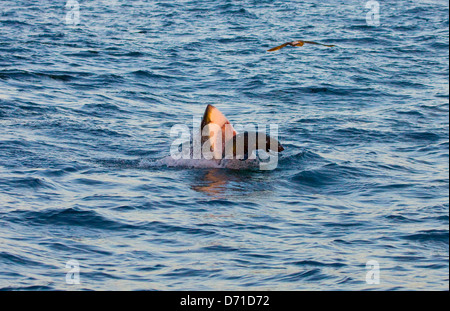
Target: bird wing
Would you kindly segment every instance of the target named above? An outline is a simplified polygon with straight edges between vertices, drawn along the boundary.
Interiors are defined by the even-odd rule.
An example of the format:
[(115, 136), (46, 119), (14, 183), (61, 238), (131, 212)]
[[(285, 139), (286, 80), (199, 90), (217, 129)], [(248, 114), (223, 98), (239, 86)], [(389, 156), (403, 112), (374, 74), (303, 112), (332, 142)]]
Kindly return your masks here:
[(312, 41), (303, 41), (304, 43), (313, 44), (320, 45), (328, 47), (333, 47), (336, 45), (328, 45)]
[(287, 46), (287, 44), (288, 46), (290, 42), (286, 43), (285, 43), (279, 46), (272, 48), (266, 51), (270, 52), (279, 50)]

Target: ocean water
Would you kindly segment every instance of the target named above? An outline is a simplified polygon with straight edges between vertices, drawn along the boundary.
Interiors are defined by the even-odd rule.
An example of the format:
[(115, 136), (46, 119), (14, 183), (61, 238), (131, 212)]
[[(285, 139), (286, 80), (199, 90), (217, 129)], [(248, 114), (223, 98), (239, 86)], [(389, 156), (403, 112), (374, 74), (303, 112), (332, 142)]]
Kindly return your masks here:
[[(380, 1), (379, 25), (367, 25), (365, 1), (190, 0), (176, 1), (79, 0), (79, 21), (72, 1), (50, 0), (0, 0), (0, 289), (82, 290), (448, 290), (449, 241), (449, 3), (443, 0)], [(174, 165), (167, 158), (173, 138), (169, 131), (175, 123), (191, 126), (193, 117), (200, 117), (207, 104), (214, 104), (235, 124), (279, 124), (279, 139), (285, 148), (274, 171), (224, 169), (205, 166)], [(269, 53), (265, 50), (296, 38), (337, 45), (333, 48), (311, 45)], [(67, 284), (68, 261), (79, 263), (80, 284)], [(369, 260), (379, 264), (379, 285), (365, 280), (377, 266), (365, 266)]]

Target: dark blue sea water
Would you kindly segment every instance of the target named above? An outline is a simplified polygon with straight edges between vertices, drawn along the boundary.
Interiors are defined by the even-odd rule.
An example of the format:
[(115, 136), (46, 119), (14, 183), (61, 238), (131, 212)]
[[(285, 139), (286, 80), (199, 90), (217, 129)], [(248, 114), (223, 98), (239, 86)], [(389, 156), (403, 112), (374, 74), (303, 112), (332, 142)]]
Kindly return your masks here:
[[(449, 256), (449, 5), (446, 0), (380, 1), (380, 26), (368, 26), (366, 20), (366, 1), (306, 1), (244, 0), (167, 1), (81, 0), (79, 25), (66, 25), (66, 0), (0, 0), (0, 289), (193, 290), (448, 290)], [(278, 123), (280, 139), (285, 148), (275, 171), (169, 167), (160, 161), (170, 153), (170, 127), (179, 123), (191, 125), (193, 116), (201, 116), (208, 103), (220, 108), (232, 123)], [(268, 53), (266, 49), (297, 38), (337, 45), (333, 48), (311, 45)], [(76, 259), (80, 266), (80, 285), (66, 284), (67, 261)], [(379, 262), (380, 284), (366, 284), (366, 261)]]

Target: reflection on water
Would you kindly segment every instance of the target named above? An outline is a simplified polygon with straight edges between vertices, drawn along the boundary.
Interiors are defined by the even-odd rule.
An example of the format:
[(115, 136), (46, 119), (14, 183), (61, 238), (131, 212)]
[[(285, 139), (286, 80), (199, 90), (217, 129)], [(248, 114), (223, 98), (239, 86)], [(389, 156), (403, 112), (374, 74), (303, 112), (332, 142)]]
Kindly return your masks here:
[(225, 197), (226, 186), (230, 179), (231, 175), (225, 174), (224, 175), (223, 170), (219, 169), (212, 169), (208, 170), (199, 172), (199, 179), (194, 181), (194, 184), (192, 184), (191, 188), (196, 191), (205, 193), (216, 199), (224, 199)]
[(271, 191), (272, 187), (271, 177), (273, 172), (263, 171), (255, 171), (251, 170), (245, 171), (238, 171), (223, 169), (210, 169), (206, 170), (200, 170), (194, 173), (195, 178), (190, 188), (196, 191), (204, 193), (215, 199), (229, 199), (233, 196), (241, 197), (244, 195), (248, 197), (260, 196), (265, 193), (266, 194)]

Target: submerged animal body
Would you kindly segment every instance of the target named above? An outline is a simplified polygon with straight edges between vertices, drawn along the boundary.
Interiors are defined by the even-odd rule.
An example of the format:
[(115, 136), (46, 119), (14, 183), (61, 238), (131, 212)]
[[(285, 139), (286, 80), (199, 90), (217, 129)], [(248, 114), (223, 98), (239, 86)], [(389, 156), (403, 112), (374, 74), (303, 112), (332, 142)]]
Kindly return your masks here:
[(308, 41), (299, 40), (295, 41), (287, 42), (283, 44), (276, 47), (272, 48), (266, 51), (270, 52), (279, 50), (287, 46), (300, 47), (304, 45), (305, 44), (311, 44), (324, 46), (329, 47), (333, 47), (336, 45), (329, 45), (316, 42), (312, 41)]

